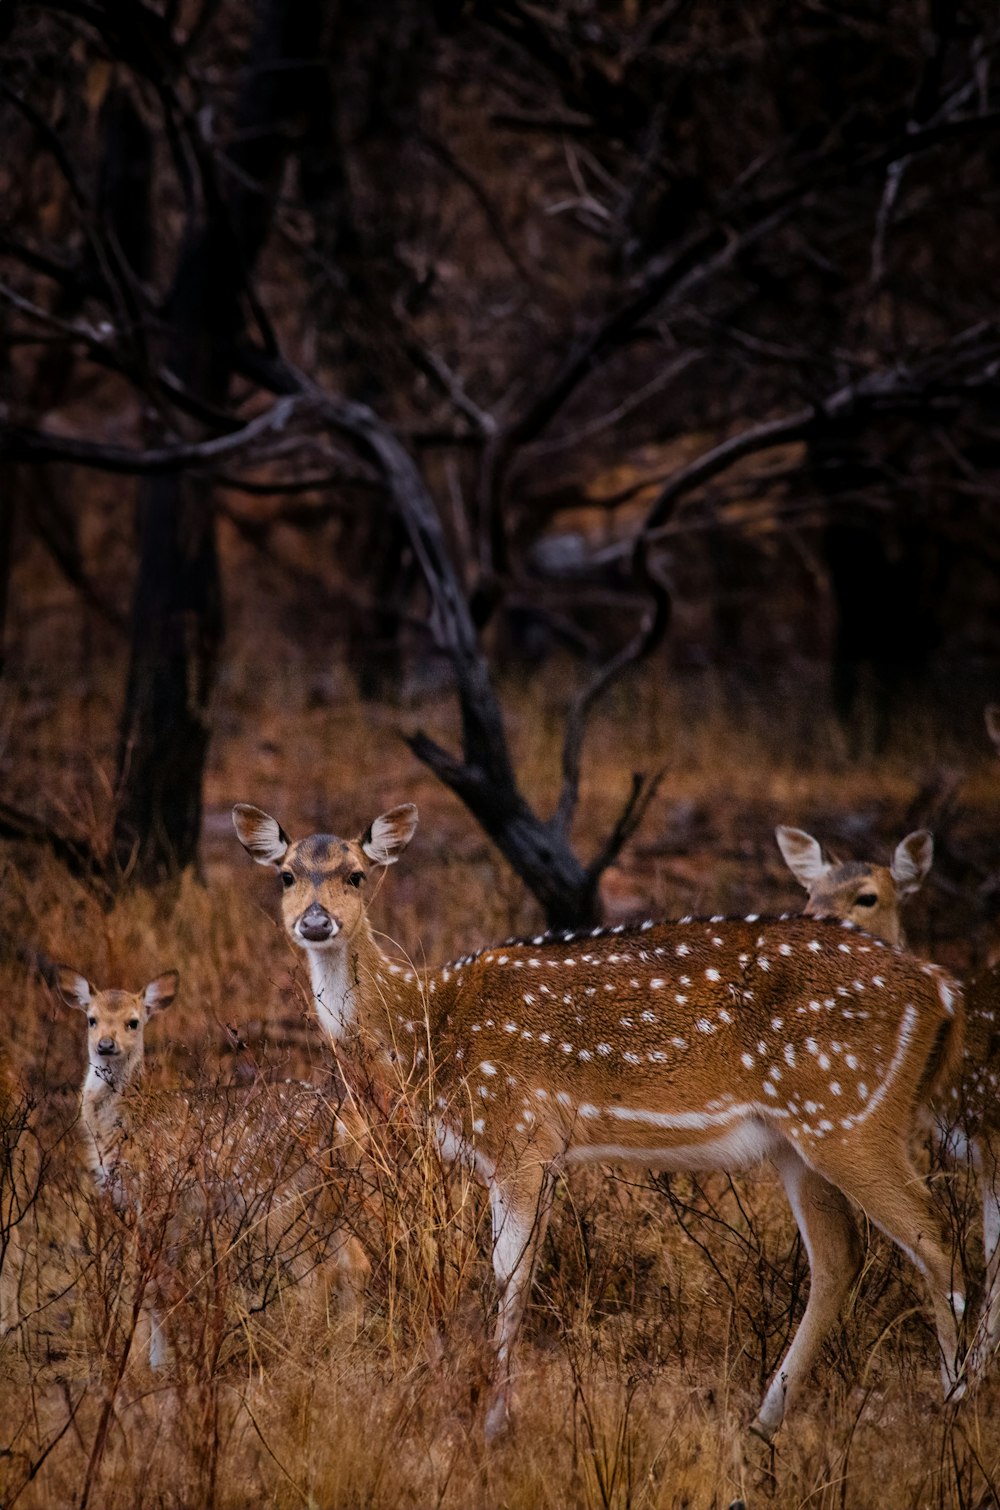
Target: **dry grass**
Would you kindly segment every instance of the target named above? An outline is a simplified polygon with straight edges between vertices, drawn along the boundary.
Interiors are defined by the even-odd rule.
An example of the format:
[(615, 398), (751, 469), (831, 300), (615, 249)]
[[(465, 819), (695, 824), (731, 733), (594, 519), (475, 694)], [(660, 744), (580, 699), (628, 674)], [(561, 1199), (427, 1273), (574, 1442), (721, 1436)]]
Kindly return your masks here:
[[(1000, 1483), (1000, 1423), (996, 1383), (956, 1409), (942, 1406), (925, 1298), (910, 1269), (877, 1238), (851, 1309), (827, 1347), (813, 1396), (785, 1427), (775, 1457), (747, 1448), (743, 1428), (802, 1308), (808, 1271), (777, 1181), (610, 1176), (594, 1171), (561, 1186), (522, 1350), (519, 1426), (513, 1440), (488, 1453), (480, 1440), (492, 1290), (482, 1193), (442, 1167), (430, 1144), (402, 1111), (373, 1124), (357, 1224), (373, 1268), (362, 1326), (289, 1287), (260, 1315), (234, 1284), (212, 1298), (212, 1323), (184, 1330), (167, 1376), (153, 1376), (142, 1361), (141, 1258), (126, 1231), (80, 1191), (73, 1120), (84, 1055), (79, 1022), (11, 955), (0, 964), (13, 1123), (26, 1100), (45, 1155), (30, 1215), (24, 1323), (0, 1348), (0, 1503), (25, 1507), (385, 1507), (727, 1507), (733, 1499), (822, 1510), (995, 1504)], [(37, 854), (7, 854), (0, 929), (104, 983), (136, 987), (170, 965), (183, 975), (179, 1003), (148, 1031), (149, 1078), (164, 1087), (243, 1079), (259, 1069), (323, 1079), (330, 1059), (311, 1022), (305, 970), (276, 925), (272, 878), (247, 861), (229, 832), (229, 805), (244, 798), (275, 812), (293, 836), (320, 824), (351, 832), (393, 801), (415, 799), (423, 817), (416, 845), (379, 893), (376, 921), (418, 958), (441, 959), (538, 924), (533, 904), (461, 810), (415, 765), (394, 733), (400, 722), (449, 733), (449, 707), (361, 709), (350, 698), (318, 699), (309, 673), (293, 666), (262, 690), (253, 664), (228, 667), (207, 789), (205, 887), (189, 877), (169, 895), (123, 897), (112, 910)], [(731, 708), (720, 688), (679, 695), (648, 686), (628, 688), (595, 724), (586, 764), (579, 841), (588, 852), (613, 816), (632, 769), (666, 763), (664, 788), (626, 862), (607, 879), (606, 902), (615, 914), (798, 908), (801, 897), (772, 844), (775, 822), (801, 823), (856, 854), (883, 851), (925, 815), (910, 810), (936, 770), (954, 767), (965, 774), (940, 870), (912, 914), (913, 936), (960, 969), (982, 958), (989, 944), (989, 876), (996, 871), (1000, 784), (986, 749), (978, 762), (914, 717), (882, 760), (855, 764), (829, 725), (776, 723), (761, 708)], [(5, 759), (25, 789), (29, 763), (52, 804), (87, 826), (102, 822), (111, 728), (101, 688), (89, 688), (75, 719), (64, 699), (10, 736)], [(555, 677), (517, 695), (511, 729), (528, 788), (542, 806), (556, 791), (560, 693)], [(938, 1175), (943, 1204), (964, 1212), (966, 1181)], [(963, 1256), (975, 1274), (980, 1247), (962, 1228)]]

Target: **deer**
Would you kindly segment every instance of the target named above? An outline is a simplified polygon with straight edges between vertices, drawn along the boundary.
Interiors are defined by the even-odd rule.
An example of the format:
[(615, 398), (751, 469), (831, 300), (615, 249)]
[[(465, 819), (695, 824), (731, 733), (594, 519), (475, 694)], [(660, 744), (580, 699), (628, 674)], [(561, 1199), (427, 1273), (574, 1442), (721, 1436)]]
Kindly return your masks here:
[(809, 895), (804, 912), (810, 916), (833, 916), (851, 921), (860, 928), (895, 945), (906, 947), (899, 906), (919, 890), (933, 863), (933, 836), (926, 830), (915, 830), (898, 843), (888, 866), (864, 862), (826, 859), (817, 840), (801, 829), (779, 825), (774, 834), (786, 864)]
[(859, 1270), (861, 1252), (851, 1200), (894, 1240), (924, 1276), (935, 1314), (944, 1390), (955, 1397), (963, 1391), (956, 1322), (963, 1309), (926, 1189), (913, 1163), (908, 1141), (917, 1106), (950, 1077), (961, 1051), (963, 1012), (960, 986), (948, 973), (839, 922), (805, 919), (718, 918), (546, 934), (486, 948), (441, 966), (418, 970), (405, 955), (393, 957), (376, 942), (365, 897), (372, 875), (396, 863), (413, 838), (419, 817), (412, 803), (391, 808), (350, 841), (320, 832), (293, 842), (274, 818), (251, 804), (238, 804), (232, 813), (237, 836), (253, 859), (280, 877), (285, 932), (306, 955), (317, 1019), (337, 1052), (349, 1045), (421, 1097), (443, 1155), (470, 1168), (487, 1189), (492, 1222), (492, 1259), (498, 1297), (494, 1376), (485, 1418), (487, 1440), (498, 1437), (513, 1420), (515, 1350), (558, 1174), (584, 1162), (636, 1164), (658, 1170), (741, 1172), (770, 1161), (783, 1183), (808, 1253), (812, 1284), (803, 1320), (765, 1395), (750, 1429), (770, 1443), (798, 1395)]
[(211, 1087), (207, 1093), (151, 1093), (142, 1086), (146, 1028), (176, 997), (180, 977), (173, 969), (151, 980), (140, 993), (117, 988), (98, 990), (74, 968), (58, 965), (55, 978), (62, 1001), (87, 1015), (87, 1053), (79, 1120), (84, 1162), (93, 1186), (119, 1216), (133, 1215), (146, 1246), (151, 1298), (142, 1305), (149, 1325), (149, 1365), (156, 1371), (171, 1358), (162, 1317), (187, 1297), (177, 1275), (186, 1253), (207, 1239), (227, 1253), (241, 1280), (265, 1270), (259, 1282), (270, 1289), (280, 1266), (296, 1281), (313, 1271), (358, 1312), (370, 1266), (359, 1240), (329, 1212), (337, 1197), (328, 1155), (347, 1139), (344, 1125), (317, 1088), (292, 1081), (235, 1088)]
[[(1000, 966), (994, 961), (965, 984), (966, 1027), (965, 1048), (959, 1072), (945, 1099), (921, 1111), (919, 1119), (949, 1163), (972, 1168), (978, 1178), (982, 1207), (985, 1277), (982, 1307), (969, 1360), (969, 1376), (978, 1378), (1000, 1342)], [(933, 838), (925, 829), (909, 834), (896, 848), (890, 867), (859, 861), (826, 861), (817, 840), (802, 830), (779, 826), (774, 833), (785, 862), (808, 892), (806, 915), (849, 919), (889, 943), (907, 947), (900, 908), (922, 885), (933, 860)], [(996, 741), (1000, 749), (1000, 710), (996, 710)], [(988, 708), (987, 728), (993, 735)]]

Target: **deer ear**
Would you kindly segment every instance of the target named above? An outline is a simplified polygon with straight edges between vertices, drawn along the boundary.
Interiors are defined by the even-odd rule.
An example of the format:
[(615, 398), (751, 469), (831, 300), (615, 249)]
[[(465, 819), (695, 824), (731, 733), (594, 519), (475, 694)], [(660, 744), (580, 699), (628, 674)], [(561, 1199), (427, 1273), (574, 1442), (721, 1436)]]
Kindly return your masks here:
[(247, 804), (236, 804), (233, 809), (233, 822), (236, 833), (242, 845), (260, 865), (279, 865), (288, 849), (290, 840), (276, 820), (255, 806)]
[(56, 985), (62, 1000), (69, 1006), (86, 1012), (90, 1005), (93, 993), (93, 988), (86, 978), (71, 968), (60, 964), (56, 969)]
[(988, 704), (984, 710), (984, 719), (988, 735), (1000, 754), (1000, 704)]
[(919, 830), (910, 834), (900, 842), (894, 853), (890, 872), (896, 884), (899, 896), (904, 898), (916, 892), (924, 881), (933, 861), (933, 836), (928, 830)]
[(412, 804), (402, 804), (377, 817), (370, 825), (360, 841), (363, 851), (373, 862), (383, 865), (389, 865), (396, 862), (410, 842), (416, 830), (418, 822), (417, 808)]
[(148, 1017), (164, 1010), (170, 1006), (176, 997), (179, 985), (179, 973), (175, 970), (170, 970), (153, 979), (144, 989), (142, 997)]
[(820, 845), (814, 838), (804, 831), (786, 826), (778, 826), (775, 831), (775, 837), (784, 860), (798, 881), (807, 891), (828, 872), (829, 866), (824, 862)]

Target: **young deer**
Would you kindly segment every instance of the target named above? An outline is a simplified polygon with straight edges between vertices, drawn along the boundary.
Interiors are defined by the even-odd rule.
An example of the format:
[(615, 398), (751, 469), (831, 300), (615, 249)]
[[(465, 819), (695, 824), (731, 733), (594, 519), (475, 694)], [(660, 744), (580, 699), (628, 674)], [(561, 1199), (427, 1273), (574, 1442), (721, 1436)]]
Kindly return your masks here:
[(943, 972), (840, 925), (804, 920), (715, 919), (566, 934), (504, 944), (423, 973), (381, 951), (369, 925), (364, 892), (370, 870), (395, 863), (416, 831), (417, 809), (407, 804), (384, 813), (355, 841), (317, 834), (293, 843), (274, 819), (253, 806), (237, 805), (233, 817), (239, 839), (258, 863), (276, 868), (283, 884), (283, 919), (291, 939), (307, 953), (318, 1020), (334, 1041), (354, 1035), (409, 1081), (429, 1084), (441, 1148), (473, 1168), (489, 1189), (493, 1229), (493, 1262), (499, 1295), (496, 1386), (486, 1419), (488, 1437), (504, 1426), (510, 1407), (512, 1355), (548, 1216), (555, 1173), (582, 1161), (623, 1161), (665, 1170), (744, 1170), (770, 1159), (782, 1179), (809, 1253), (812, 1281), (804, 1319), (764, 1398), (753, 1428), (768, 1440), (777, 1431), (856, 1275), (860, 1254), (848, 1196), (897, 1242), (925, 1276), (934, 1304), (946, 1389), (957, 1388), (955, 1313), (962, 1310), (925, 1188), (907, 1147), (916, 1105), (947, 1075), (960, 1050), (962, 1011), (959, 987)]
[[(965, 985), (966, 1025), (965, 1049), (957, 1082), (936, 1108), (921, 1112), (921, 1120), (934, 1132), (943, 1153), (952, 1162), (971, 1166), (978, 1176), (983, 1210), (983, 1232), (986, 1273), (982, 1311), (970, 1360), (970, 1374), (979, 1373), (1000, 1342), (1000, 1065), (1000, 971), (994, 963)], [(910, 834), (896, 849), (891, 868), (861, 862), (825, 863), (818, 841), (802, 831), (780, 826), (774, 833), (788, 867), (809, 893), (806, 914), (859, 921), (875, 936), (906, 947), (899, 905), (917, 890), (930, 870), (934, 843), (926, 830)], [(1000, 719), (996, 739), (1000, 746)]]
[(190, 1275), (181, 1282), (178, 1272), (201, 1245), (212, 1248), (207, 1277), (213, 1278), (215, 1254), (222, 1251), (241, 1280), (270, 1291), (280, 1267), (297, 1279), (314, 1270), (357, 1305), (370, 1267), (360, 1244), (337, 1220), (337, 1187), (328, 1156), (343, 1141), (344, 1127), (318, 1090), (295, 1082), (234, 1089), (215, 1087), (205, 1094), (151, 1093), (141, 1088), (145, 1029), (151, 1017), (170, 1006), (178, 988), (177, 971), (159, 976), (138, 993), (114, 989), (98, 991), (78, 972), (59, 966), (56, 980), (64, 1002), (88, 1015), (88, 1064), (82, 1089), (80, 1122), (86, 1161), (94, 1181), (119, 1213), (135, 1212), (146, 1248), (153, 1300), (145, 1306), (150, 1325), (149, 1364), (159, 1368), (168, 1358), (160, 1316), (180, 1303), (190, 1288)]

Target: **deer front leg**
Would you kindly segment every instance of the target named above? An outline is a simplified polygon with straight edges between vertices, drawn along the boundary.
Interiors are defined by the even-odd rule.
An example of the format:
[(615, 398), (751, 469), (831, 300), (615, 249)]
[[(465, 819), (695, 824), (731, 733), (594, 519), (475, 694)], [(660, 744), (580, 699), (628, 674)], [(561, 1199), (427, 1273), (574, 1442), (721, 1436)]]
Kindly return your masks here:
[(497, 1173), (490, 1185), (490, 1198), (493, 1239), (493, 1264), (498, 1292), (498, 1315), (495, 1336), (496, 1359), (494, 1383), (485, 1423), (486, 1441), (490, 1442), (497, 1438), (509, 1424), (512, 1399), (512, 1355), (526, 1307), (538, 1254), (549, 1221), (554, 1181), (551, 1173), (542, 1163), (534, 1163), (507, 1174)]

